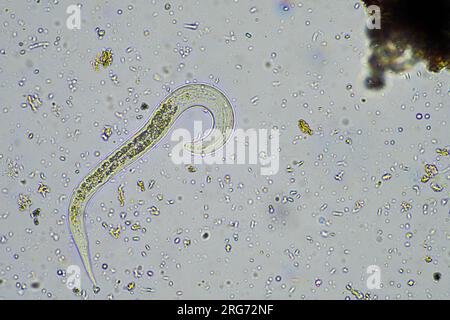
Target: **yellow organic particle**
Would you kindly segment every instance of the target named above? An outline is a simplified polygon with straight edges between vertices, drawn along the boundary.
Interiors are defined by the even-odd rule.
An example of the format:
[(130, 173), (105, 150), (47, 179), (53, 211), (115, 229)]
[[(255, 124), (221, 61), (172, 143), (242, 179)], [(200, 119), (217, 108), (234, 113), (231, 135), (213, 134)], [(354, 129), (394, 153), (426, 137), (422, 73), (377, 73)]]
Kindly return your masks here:
[(27, 95), (27, 103), (26, 103), (33, 111), (37, 111), (38, 108), (42, 105), (42, 101), (37, 94), (31, 94)]
[(140, 189), (141, 192), (144, 192), (145, 190), (145, 185), (143, 181), (141, 180), (140, 179), (137, 183), (137, 185)]
[(113, 61), (113, 54), (111, 49), (105, 49), (100, 53), (98, 54), (94, 62), (94, 66), (96, 71), (100, 70), (99, 69), (99, 65), (101, 65), (105, 68), (111, 65)]
[(38, 188), (37, 192), (43, 196), (41, 197), (44, 197), (45, 198), (47, 194), (48, 193), (50, 192), (50, 188), (46, 185), (42, 183), (40, 183), (38, 187)]
[(131, 230), (136, 231), (141, 229), (141, 226), (138, 224), (136, 223), (131, 226)]
[(313, 132), (309, 125), (304, 119), (300, 119), (298, 122), (298, 126), (302, 132), (311, 136), (313, 133)]
[(127, 289), (129, 291), (133, 291), (135, 288), (135, 282), (130, 282), (129, 284), (128, 282)]
[(191, 244), (191, 240), (189, 239), (184, 239), (183, 243), (185, 248), (189, 247)]
[(18, 203), (19, 207), (19, 211), (23, 211), (30, 207), (32, 203), (31, 199), (26, 195), (24, 194), (20, 194), (19, 196)]
[(412, 279), (408, 280), (407, 284), (409, 285), (407, 286), (413, 286), (417, 283)]
[(160, 210), (155, 206), (153, 206), (149, 208), (149, 212), (151, 215), (158, 216), (160, 215)]
[(31, 213), (31, 217), (34, 218), (38, 218), (40, 215), (41, 210), (42, 209), (38, 208), (32, 211), (34, 212)]
[(406, 212), (410, 210), (411, 208), (412, 210), (412, 206), (409, 202), (403, 201), (401, 204), (401, 210), (402, 212)]
[[(100, 190), (106, 182), (152, 149), (167, 133), (179, 117), (187, 110), (197, 107), (205, 109), (212, 117), (213, 131), (220, 132), (225, 139), (201, 139), (194, 142), (185, 144), (186, 149), (195, 154), (211, 154), (222, 147), (232, 134), (235, 120), (233, 107), (228, 99), (221, 91), (214, 87), (206, 84), (195, 83), (182, 86), (173, 91), (160, 103), (141, 129), (110, 154), (90, 171), (75, 189), (72, 194), (69, 206), (69, 228), (87, 273), (95, 288), (98, 287), (91, 267), (88, 241), (84, 223), (85, 210), (90, 200), (96, 192)], [(112, 62), (112, 53), (106, 53), (98, 58), (97, 67), (100, 63), (105, 66)], [(118, 237), (121, 228), (113, 230), (112, 235)]]
[(364, 294), (360, 291), (353, 288), (349, 285), (346, 286), (348, 287), (346, 287), (356, 299), (361, 300), (364, 298)]
[(304, 163), (304, 161), (303, 160), (297, 161), (299, 160), (294, 160), (293, 164), (299, 167), (301, 167)]
[(118, 239), (120, 235), (121, 230), (121, 226), (119, 224), (116, 228), (112, 227), (111, 227), (109, 231), (110, 235), (111, 235), (115, 238)]
[(371, 297), (370, 293), (365, 293), (365, 295), (362, 291), (352, 288), (352, 287), (349, 283), (346, 287), (347, 290), (350, 291), (353, 296), (358, 300), (370, 300), (371, 298)]
[(188, 171), (188, 172), (193, 173), (197, 172), (197, 168), (191, 165), (186, 165), (186, 167)]
[(125, 204), (125, 193), (123, 184), (121, 184), (118, 188), (118, 199), (120, 203), (120, 207), (121, 206), (123, 207)]
[(33, 221), (36, 226), (39, 225), (39, 219), (38, 219), (40, 215), (41, 211), (41, 210), (42, 209), (38, 208), (34, 210), (32, 210), (34, 211), (30, 214), (33, 219)]
[(449, 156), (450, 150), (449, 146), (444, 148), (438, 148), (436, 149), (436, 153), (442, 156)]
[[(421, 181), (422, 183), (426, 183), (437, 176), (439, 173), (439, 171), (436, 165), (432, 164), (426, 164), (424, 168), (426, 174), (422, 176)], [(440, 192), (444, 190), (444, 186), (443, 186), (435, 181), (432, 180), (430, 187), (434, 192)], [(443, 151), (440, 149), (439, 149), (439, 150)]]
[(365, 206), (365, 201), (363, 200), (357, 200), (354, 205), (353, 212), (357, 212)]
[(431, 178), (437, 175), (438, 173), (438, 169), (436, 165), (432, 164), (426, 164), (425, 167), (425, 171), (426, 175), (427, 175)]
[(443, 191), (444, 187), (437, 183), (431, 183), (430, 188), (431, 186), (431, 189), (435, 192), (439, 192)]
[(102, 131), (102, 135), (101, 136), (104, 141), (107, 141), (110, 137), (112, 134), (112, 128), (109, 126), (105, 126)]

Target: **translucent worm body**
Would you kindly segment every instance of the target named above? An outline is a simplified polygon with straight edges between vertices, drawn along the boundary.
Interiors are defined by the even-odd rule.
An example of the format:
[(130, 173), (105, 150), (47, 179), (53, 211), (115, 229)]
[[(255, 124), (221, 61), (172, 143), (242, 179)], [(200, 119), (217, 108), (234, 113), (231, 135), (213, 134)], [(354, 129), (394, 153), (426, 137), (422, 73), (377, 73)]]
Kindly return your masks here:
[(212, 139), (196, 141), (184, 145), (187, 149), (196, 154), (210, 154), (221, 148), (232, 134), (235, 119), (232, 105), (225, 95), (218, 89), (206, 84), (190, 84), (179, 87), (169, 94), (159, 105), (142, 128), (135, 134), (92, 169), (74, 190), (71, 199), (69, 207), (69, 225), (72, 236), (87, 273), (95, 288), (98, 287), (91, 267), (88, 240), (84, 223), (85, 211), (89, 201), (93, 196), (105, 183), (119, 172), (141, 157), (159, 142), (166, 134), (183, 112), (193, 107), (200, 107), (206, 109), (210, 114), (212, 118), (213, 129), (220, 131), (224, 139)]

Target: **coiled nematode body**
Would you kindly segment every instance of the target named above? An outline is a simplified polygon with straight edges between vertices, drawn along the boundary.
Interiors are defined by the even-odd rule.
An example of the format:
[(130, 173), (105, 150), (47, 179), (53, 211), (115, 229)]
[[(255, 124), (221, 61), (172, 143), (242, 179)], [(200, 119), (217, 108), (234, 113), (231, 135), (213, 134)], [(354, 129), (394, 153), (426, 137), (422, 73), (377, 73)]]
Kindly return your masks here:
[(205, 139), (185, 144), (185, 148), (195, 154), (210, 154), (221, 148), (232, 134), (235, 119), (232, 105), (226, 96), (218, 89), (206, 84), (188, 84), (178, 88), (169, 94), (159, 105), (142, 128), (91, 170), (74, 190), (69, 204), (69, 225), (72, 236), (87, 273), (95, 288), (97, 288), (97, 283), (94, 276), (90, 260), (89, 245), (84, 223), (85, 211), (88, 203), (95, 193), (99, 191), (105, 183), (122, 170), (151, 150), (168, 132), (180, 115), (190, 108), (199, 107), (206, 109), (210, 114), (212, 118), (213, 129), (218, 130), (222, 135), (223, 139)]

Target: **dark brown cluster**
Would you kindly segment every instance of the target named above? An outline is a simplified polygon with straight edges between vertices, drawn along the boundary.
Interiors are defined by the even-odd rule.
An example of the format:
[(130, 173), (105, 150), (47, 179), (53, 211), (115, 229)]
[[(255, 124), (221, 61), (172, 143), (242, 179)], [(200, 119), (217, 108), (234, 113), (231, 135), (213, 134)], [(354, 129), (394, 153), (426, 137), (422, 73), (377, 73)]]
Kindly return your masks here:
[[(384, 87), (385, 81), (385, 73), (389, 71), (397, 73), (406, 70), (419, 61), (425, 61), (428, 71), (435, 72), (450, 68), (450, 0), (413, 1), (409, 0), (361, 0), (367, 8), (373, 5), (380, 7), (381, 29), (367, 29), (367, 33), (370, 43), (370, 51), (369, 62), (370, 74), (366, 80), (366, 86), (371, 89), (380, 89)], [(373, 13), (368, 10), (369, 15)]]

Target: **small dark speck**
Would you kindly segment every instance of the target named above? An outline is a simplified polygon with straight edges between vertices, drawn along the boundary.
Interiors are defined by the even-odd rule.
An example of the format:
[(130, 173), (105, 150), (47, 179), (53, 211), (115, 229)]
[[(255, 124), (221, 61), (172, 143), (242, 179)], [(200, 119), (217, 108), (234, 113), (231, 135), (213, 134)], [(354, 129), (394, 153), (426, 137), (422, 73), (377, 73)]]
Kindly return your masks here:
[(433, 278), (435, 281), (439, 281), (441, 278), (441, 274), (440, 272), (436, 272), (433, 274)]
[(202, 238), (205, 240), (207, 240), (210, 236), (211, 235), (207, 232), (205, 232), (202, 234)]

